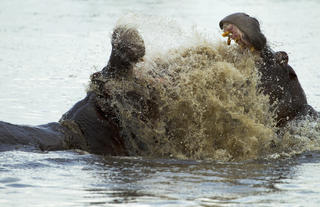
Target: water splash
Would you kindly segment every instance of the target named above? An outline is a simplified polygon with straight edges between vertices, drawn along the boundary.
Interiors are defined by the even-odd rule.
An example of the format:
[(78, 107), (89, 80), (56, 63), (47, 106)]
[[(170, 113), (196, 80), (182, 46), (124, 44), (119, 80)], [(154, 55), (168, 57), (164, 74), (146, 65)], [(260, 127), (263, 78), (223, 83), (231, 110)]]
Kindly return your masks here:
[(277, 143), (275, 143), (274, 153), (267, 154), (266, 158), (271, 158), (271, 159), (284, 157), (285, 158), (291, 157), (295, 155), (303, 153), (307, 151), (320, 151), (320, 120), (319, 118), (315, 120), (313, 117), (307, 116), (302, 119), (294, 120), (290, 122), (283, 128), (279, 131), (279, 135), (280, 139), (277, 139)]
[[(273, 108), (269, 103), (269, 97), (263, 94), (258, 87), (260, 79), (256, 66), (259, 56), (233, 45), (228, 47), (225, 43), (209, 41), (198, 33), (193, 33), (193, 38), (188, 44), (168, 49), (166, 53), (147, 53), (144, 61), (137, 64), (134, 68), (132, 77), (120, 80), (110, 79), (103, 81), (103, 91), (92, 82), (90, 88), (100, 95), (97, 101), (101, 108), (106, 114), (110, 113), (110, 107), (119, 122), (121, 133), (125, 140), (127, 149), (131, 155), (137, 155), (155, 157), (174, 157), (184, 159), (244, 160), (271, 157), (284, 152), (297, 152), (292, 147), (298, 131), (303, 131), (304, 125), (295, 125), (295, 120), (281, 132), (275, 126)], [(301, 142), (313, 140), (308, 137)], [(320, 146), (317, 141), (311, 144)], [(306, 147), (300, 150), (312, 149)], [(317, 133), (315, 139), (320, 138)]]

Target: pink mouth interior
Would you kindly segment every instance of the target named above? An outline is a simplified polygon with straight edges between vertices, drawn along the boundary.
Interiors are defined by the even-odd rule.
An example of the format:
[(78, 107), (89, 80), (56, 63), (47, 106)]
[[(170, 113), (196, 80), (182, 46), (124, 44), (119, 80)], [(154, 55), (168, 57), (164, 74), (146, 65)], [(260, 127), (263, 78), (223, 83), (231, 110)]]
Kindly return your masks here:
[(228, 23), (227, 23), (223, 25), (223, 31), (225, 32), (229, 32), (228, 37), (232, 39), (237, 43), (242, 46), (247, 47), (251, 47), (251, 44), (246, 40), (245, 35), (238, 27), (232, 24)]

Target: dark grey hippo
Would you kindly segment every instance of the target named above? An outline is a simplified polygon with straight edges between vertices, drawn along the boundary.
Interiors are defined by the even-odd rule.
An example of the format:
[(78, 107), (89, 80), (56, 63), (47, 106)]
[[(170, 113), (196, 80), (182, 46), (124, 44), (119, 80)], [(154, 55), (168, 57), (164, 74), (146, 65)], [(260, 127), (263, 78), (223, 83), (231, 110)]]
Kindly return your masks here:
[(232, 39), (234, 40), (243, 47), (247, 47), (256, 52), (260, 53), (262, 61), (257, 63), (261, 77), (261, 84), (260, 86), (264, 93), (269, 95), (271, 104), (274, 104), (276, 111), (277, 126), (284, 126), (288, 121), (300, 118), (304, 116), (309, 115), (317, 118), (318, 114), (307, 102), (306, 96), (300, 84), (296, 73), (288, 63), (289, 58), (285, 51), (275, 52), (268, 46), (266, 38), (261, 32), (258, 20), (244, 13), (234, 13), (222, 19), (219, 24), (220, 28), (224, 31), (223, 36), (228, 37), (228, 43)]
[[(0, 150), (12, 149), (12, 146), (31, 146), (45, 150), (82, 149), (91, 153), (109, 155), (127, 155), (124, 141), (120, 134), (119, 122), (111, 110), (108, 114), (103, 113), (97, 104), (95, 92), (88, 92), (87, 96), (82, 100), (77, 103), (67, 112), (63, 115), (59, 122), (49, 123), (45, 125), (35, 126), (27, 126), (15, 125), (4, 122), (0, 122)], [(102, 71), (92, 75), (92, 79), (95, 79), (98, 74), (111, 78), (122, 78), (128, 76), (132, 71), (133, 65), (139, 61), (145, 54), (145, 49), (144, 42), (137, 30), (131, 28), (119, 27), (114, 30), (112, 37), (112, 50), (108, 64)]]
[[(121, 133), (121, 127), (113, 107), (102, 109), (98, 103), (100, 94), (90, 91), (85, 98), (77, 103), (66, 113), (62, 117), (59, 122), (49, 123), (45, 125), (35, 126), (29, 126), (15, 125), (4, 122), (0, 122), (0, 150), (7, 150), (17, 146), (31, 146), (43, 150), (81, 149), (93, 153), (107, 155), (129, 155), (128, 146), (124, 138)], [(243, 13), (237, 13), (226, 17), (220, 22), (220, 27), (225, 31), (224, 36), (229, 36), (229, 42), (232, 38), (244, 47), (248, 47), (260, 53), (262, 61), (257, 63), (261, 74), (261, 88), (265, 93), (270, 95), (270, 101), (276, 108), (278, 126), (283, 126), (290, 120), (309, 114), (317, 117), (317, 114), (312, 107), (308, 105), (305, 94), (293, 69), (288, 64), (288, 55), (284, 52), (273, 52), (267, 44), (266, 39), (260, 30), (259, 22), (255, 19)], [(103, 84), (101, 77), (112, 79), (119, 79), (128, 77), (132, 74), (133, 66), (143, 58), (145, 54), (145, 49), (144, 42), (140, 35), (136, 29), (118, 26), (114, 31), (112, 37), (112, 50), (108, 65), (98, 72), (91, 76), (91, 81), (102, 86)], [(152, 105), (157, 103), (147, 103), (152, 113)], [(107, 91), (104, 97), (108, 98)], [(108, 106), (108, 100), (106, 102)]]

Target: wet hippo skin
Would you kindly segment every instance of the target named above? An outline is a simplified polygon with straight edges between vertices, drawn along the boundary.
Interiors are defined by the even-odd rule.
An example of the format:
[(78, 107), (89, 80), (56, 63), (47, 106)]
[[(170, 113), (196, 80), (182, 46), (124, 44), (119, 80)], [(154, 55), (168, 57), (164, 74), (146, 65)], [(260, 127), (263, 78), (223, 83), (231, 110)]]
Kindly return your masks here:
[[(224, 37), (228, 35), (243, 47), (247, 47), (261, 56), (261, 62), (256, 63), (261, 75), (261, 82), (260, 87), (270, 98), (270, 103), (274, 106), (276, 113), (277, 126), (284, 126), (288, 121), (300, 118), (303, 116), (309, 115), (316, 118), (318, 114), (307, 102), (306, 96), (295, 72), (292, 67), (288, 64), (289, 58), (286, 52), (282, 51), (278, 52), (274, 52), (268, 45), (265, 37), (261, 32), (258, 20), (244, 13), (235, 13), (230, 15), (229, 15), (222, 19), (219, 24), (220, 28), (224, 30)], [(241, 33), (235, 35), (231, 33)]]
[[(118, 121), (112, 112), (106, 114), (100, 110), (96, 103), (96, 94), (93, 92), (88, 92), (87, 96), (82, 100), (77, 103), (67, 112), (63, 115), (59, 122), (50, 123), (45, 125), (35, 126), (27, 126), (15, 125), (4, 122), (0, 122), (0, 150), (12, 149), (11, 145), (22, 146), (32, 146), (44, 150), (82, 149), (91, 153), (107, 155), (127, 155), (124, 142), (121, 136)], [(92, 75), (93, 80), (99, 74), (111, 78), (122, 78), (127, 76), (132, 73), (133, 64), (139, 61), (144, 56), (145, 52), (144, 42), (136, 29), (123, 27), (117, 27), (114, 31), (112, 38), (112, 52), (110, 56), (108, 64), (102, 71)]]
[[(75, 104), (68, 112), (63, 115), (59, 122), (50, 123), (45, 125), (35, 126), (27, 126), (15, 125), (4, 122), (0, 122), (0, 150), (4, 150), (13, 149), (9, 146), (33, 146), (39, 149), (45, 150), (81, 149), (93, 153), (107, 155), (128, 155), (125, 141), (121, 135), (121, 129), (117, 118), (112, 108), (102, 110), (97, 103), (97, 94), (91, 90), (84, 99)], [(219, 25), (225, 32), (238, 31), (237, 41), (244, 47), (250, 47), (261, 56), (261, 61), (256, 63), (261, 73), (261, 83), (259, 87), (270, 97), (270, 103), (274, 104), (277, 116), (277, 125), (280, 127), (285, 125), (289, 121), (307, 115), (317, 116), (317, 113), (307, 102), (305, 94), (294, 71), (288, 63), (288, 55), (284, 52), (273, 52), (267, 44), (265, 36), (261, 33), (259, 22), (255, 19), (244, 13), (237, 13), (228, 16), (221, 21)], [(99, 72), (92, 75), (91, 81), (100, 82), (99, 76), (102, 76), (113, 79), (123, 78), (132, 75), (133, 65), (140, 61), (145, 54), (145, 48), (143, 40), (136, 29), (123, 27), (120, 26), (115, 29), (112, 36), (112, 50), (108, 65)], [(104, 97), (108, 97), (107, 93)]]

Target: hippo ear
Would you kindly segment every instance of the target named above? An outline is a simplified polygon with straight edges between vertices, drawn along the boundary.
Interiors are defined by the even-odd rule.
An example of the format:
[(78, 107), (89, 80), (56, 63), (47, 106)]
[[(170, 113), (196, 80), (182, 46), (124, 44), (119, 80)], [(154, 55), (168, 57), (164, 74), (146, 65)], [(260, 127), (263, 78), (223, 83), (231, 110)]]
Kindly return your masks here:
[(279, 51), (275, 53), (275, 59), (278, 64), (283, 65), (284, 65), (284, 66), (288, 64), (289, 58), (286, 52), (282, 51)]

